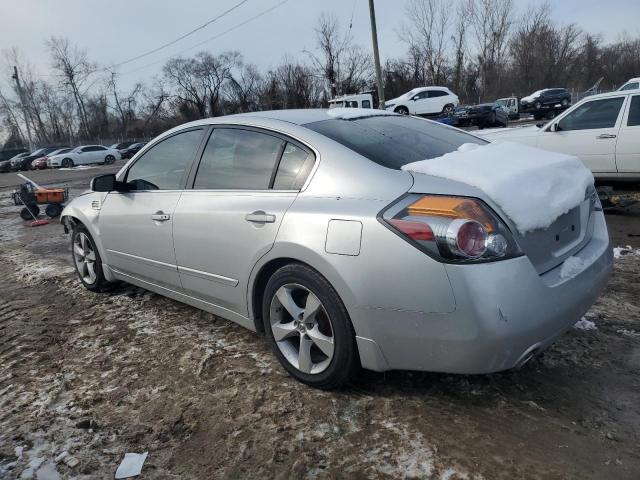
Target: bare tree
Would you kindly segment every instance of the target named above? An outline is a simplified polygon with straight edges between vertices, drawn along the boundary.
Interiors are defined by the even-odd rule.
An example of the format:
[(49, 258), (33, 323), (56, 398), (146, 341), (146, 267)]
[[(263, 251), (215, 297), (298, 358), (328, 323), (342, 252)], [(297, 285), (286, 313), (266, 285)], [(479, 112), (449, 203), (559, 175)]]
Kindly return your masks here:
[(309, 56), (320, 73), (325, 79), (328, 85), (331, 97), (335, 97), (339, 93), (343, 93), (341, 87), (342, 74), (341, 69), (344, 58), (352, 42), (349, 32), (343, 33), (340, 32), (338, 17), (333, 13), (323, 12), (319, 18), (317, 27), (315, 28), (317, 44), (320, 55), (318, 56), (312, 52), (305, 51)]
[(471, 5), (475, 6), (470, 13), (477, 46), (477, 57), (480, 74), (480, 82), (479, 89), (481, 95), (495, 95), (501, 90), (501, 74), (506, 64), (509, 33), (513, 20), (513, 0), (477, 0)]
[(176, 89), (178, 97), (176, 103), (182, 110), (183, 115), (188, 117), (194, 114), (199, 118), (204, 118), (209, 115), (214, 116), (219, 113), (221, 88), (224, 83), (231, 78), (231, 70), (241, 60), (238, 52), (229, 52), (216, 56), (206, 52), (201, 52), (192, 58), (175, 58), (168, 61), (165, 65), (163, 71), (166, 78)]
[(112, 72), (108, 81), (108, 88), (114, 104), (111, 107), (115, 112), (118, 117), (120, 125), (120, 138), (124, 139), (128, 138), (130, 124), (134, 121), (135, 115), (134, 109), (136, 100), (142, 89), (142, 83), (137, 83), (126, 93), (119, 92), (117, 85), (117, 74)]
[(87, 137), (90, 135), (87, 111), (85, 104), (87, 91), (90, 86), (87, 84), (91, 76), (96, 70), (95, 64), (89, 61), (86, 51), (70, 44), (68, 38), (58, 37), (51, 37), (46, 43), (52, 59), (52, 66), (60, 75), (62, 85), (66, 87), (72, 94), (76, 104), (80, 121), (81, 130)]
[(420, 67), (424, 69), (424, 82), (437, 85), (445, 83), (447, 74), (448, 61), (447, 54), (448, 41), (447, 41), (450, 16), (447, 5), (444, 0), (410, 0), (406, 7), (406, 16), (409, 20), (402, 28), (400, 37), (409, 47), (410, 55), (416, 63), (423, 63)]

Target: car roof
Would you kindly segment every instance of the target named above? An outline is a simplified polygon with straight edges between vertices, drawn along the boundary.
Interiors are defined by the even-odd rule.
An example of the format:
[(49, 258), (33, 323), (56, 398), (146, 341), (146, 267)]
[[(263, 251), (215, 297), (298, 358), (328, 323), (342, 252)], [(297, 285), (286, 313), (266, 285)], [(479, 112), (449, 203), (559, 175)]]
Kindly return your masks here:
[(289, 110), (279, 110), (263, 111), (237, 114), (220, 117), (215, 117), (208, 120), (217, 120), (238, 119), (263, 118), (283, 121), (298, 125), (319, 121), (332, 119), (327, 113), (329, 111), (325, 109), (291, 109)]
[(619, 91), (618, 90), (610, 92), (603, 93), (591, 95), (583, 98), (582, 100), (589, 99), (594, 99), (605, 98), (613, 96), (625, 95), (634, 94), (640, 94), (640, 88), (634, 89)]

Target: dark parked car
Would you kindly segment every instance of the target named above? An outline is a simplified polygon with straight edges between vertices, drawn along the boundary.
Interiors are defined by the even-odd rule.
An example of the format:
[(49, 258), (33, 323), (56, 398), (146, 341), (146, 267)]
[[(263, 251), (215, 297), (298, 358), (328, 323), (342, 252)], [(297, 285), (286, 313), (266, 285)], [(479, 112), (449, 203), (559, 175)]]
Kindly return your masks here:
[(12, 161), (23, 158), (29, 155), (29, 152), (24, 152), (18, 154), (11, 158), (3, 161), (0, 161), (0, 172), (10, 172), (12, 168)]
[(28, 150), (24, 148), (16, 148), (12, 149), (7, 149), (0, 151), (0, 162), (14, 158), (16, 155), (24, 153), (28, 153)]
[(487, 127), (498, 126), (507, 127), (509, 119), (508, 114), (500, 104), (495, 103), (489, 103), (463, 107), (458, 107), (454, 112), (455, 124), (460, 127), (464, 126), (475, 125), (481, 129)]
[(571, 104), (571, 93), (565, 88), (550, 88), (537, 91), (528, 96), (521, 98), (520, 102), (521, 110), (533, 112), (548, 108), (553, 108), (557, 106), (565, 108)]
[(123, 159), (129, 159), (131, 158), (146, 145), (146, 142), (142, 142), (140, 143), (135, 143), (128, 147), (128, 148), (121, 150), (121, 154)]
[(51, 146), (38, 149), (25, 157), (19, 158), (15, 158), (11, 160), (11, 170), (16, 171), (23, 171), (30, 170), (32, 161), (36, 159), (46, 155), (54, 151), (62, 148), (66, 148), (68, 146)]
[(128, 148), (132, 145), (136, 143), (135, 141), (125, 141), (127, 142), (115, 143), (117, 144), (113, 144), (108, 148), (114, 149), (120, 151), (124, 150)]

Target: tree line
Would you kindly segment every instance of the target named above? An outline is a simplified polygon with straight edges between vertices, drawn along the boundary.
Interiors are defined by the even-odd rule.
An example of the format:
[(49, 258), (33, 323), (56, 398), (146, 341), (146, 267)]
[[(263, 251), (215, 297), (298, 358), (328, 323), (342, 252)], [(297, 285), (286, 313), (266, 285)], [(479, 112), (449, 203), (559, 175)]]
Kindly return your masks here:
[[(355, 43), (348, 26), (342, 24), (334, 13), (322, 13), (315, 24), (316, 48), (299, 57), (285, 56), (275, 68), (264, 71), (245, 61), (240, 51), (216, 52), (202, 51), (192, 56), (171, 58), (164, 64), (161, 74), (150, 81), (123, 88), (121, 75), (92, 61), (87, 52), (66, 38), (52, 37), (44, 43), (51, 61), (47, 76), (38, 76), (16, 48), (3, 51), (7, 86), (0, 88), (0, 118), (7, 148), (27, 144), (27, 124), (36, 145), (150, 138), (175, 125), (200, 118), (257, 110), (323, 107), (333, 96), (375, 89), (372, 57), (369, 49)], [(467, 104), (514, 94), (520, 96), (544, 87), (566, 87), (582, 93), (597, 84), (600, 90), (611, 89), (640, 74), (640, 39), (622, 35), (616, 42), (605, 43), (599, 35), (584, 31), (575, 24), (554, 22), (549, 2), (519, 11), (512, 0), (409, 0), (398, 35), (407, 50), (401, 58), (385, 58), (383, 72), (385, 98), (393, 98), (417, 86), (432, 85), (448, 86)], [(22, 100), (11, 76), (16, 65), (22, 85)]]

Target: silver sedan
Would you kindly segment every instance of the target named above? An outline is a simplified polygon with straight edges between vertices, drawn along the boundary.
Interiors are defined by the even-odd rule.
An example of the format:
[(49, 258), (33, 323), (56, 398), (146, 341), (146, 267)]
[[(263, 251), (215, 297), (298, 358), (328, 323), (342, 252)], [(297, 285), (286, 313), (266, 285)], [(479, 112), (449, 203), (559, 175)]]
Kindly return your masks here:
[[(377, 371), (407, 369), (469, 374), (494, 372), (520, 366), (551, 343), (587, 311), (606, 283), (613, 262), (605, 220), (596, 197), (585, 191), (585, 202), (556, 220), (548, 229), (522, 234), (487, 193), (464, 183), (401, 170), (402, 165), (454, 151), (464, 143), (487, 143), (465, 132), (425, 120), (370, 110), (339, 117), (324, 110), (291, 110), (236, 115), (198, 121), (174, 128), (150, 142), (115, 175), (96, 176), (88, 192), (72, 200), (61, 216), (66, 230), (72, 232), (72, 256), (79, 278), (87, 289), (98, 292), (110, 281), (125, 281), (221, 316), (267, 336), (280, 363), (295, 379), (320, 388), (333, 388), (348, 382), (360, 367)], [(563, 261), (571, 256), (582, 258), (583, 270), (567, 279), (560, 274)]]

